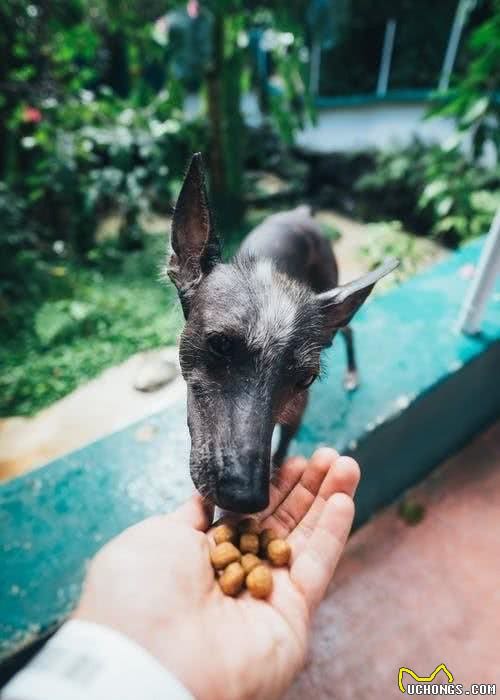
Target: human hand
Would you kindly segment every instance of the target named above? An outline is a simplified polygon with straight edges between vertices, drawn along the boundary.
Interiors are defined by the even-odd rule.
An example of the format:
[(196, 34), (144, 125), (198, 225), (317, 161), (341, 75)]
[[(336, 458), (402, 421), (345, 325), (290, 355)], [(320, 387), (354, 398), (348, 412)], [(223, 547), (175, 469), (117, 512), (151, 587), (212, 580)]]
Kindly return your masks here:
[(237, 598), (225, 597), (215, 580), (209, 557), (209, 543), (205, 534), (211, 521), (211, 514), (197, 494), (172, 514), (150, 518), (128, 529), (108, 544), (97, 554), (90, 567), (80, 603), (73, 617), (106, 625), (131, 638), (149, 651), (199, 700), (253, 698), (272, 700), (284, 692), (304, 663), (312, 614), (324, 596), (346, 542), (354, 514), (353, 496), (359, 480), (359, 467), (352, 458), (338, 456), (334, 449), (320, 448), (309, 461), (302, 458), (291, 458), (284, 464), (271, 488), (269, 508), (258, 518), (261, 528), (272, 527), (280, 537), (287, 537), (292, 549), (291, 569), (273, 569), (274, 589), (268, 601), (254, 599), (246, 591)]

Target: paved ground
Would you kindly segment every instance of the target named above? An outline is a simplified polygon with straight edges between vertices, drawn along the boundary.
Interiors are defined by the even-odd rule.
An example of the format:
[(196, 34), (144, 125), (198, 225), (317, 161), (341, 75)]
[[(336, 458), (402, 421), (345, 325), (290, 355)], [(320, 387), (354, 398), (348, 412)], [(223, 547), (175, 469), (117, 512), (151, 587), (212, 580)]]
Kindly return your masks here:
[[(185, 383), (180, 375), (170, 383), (157, 391), (144, 393), (135, 389), (133, 385), (147, 353), (137, 353), (120, 365), (107, 369), (100, 375), (31, 418), (16, 417), (0, 420), (0, 482), (17, 476), (60, 456), (165, 408), (173, 401), (185, 394)], [(170, 361), (177, 363), (177, 347), (171, 347), (153, 351), (167, 355)]]
[[(402, 697), (397, 685), (398, 669), (404, 666), (423, 676), (429, 676), (439, 664), (445, 663), (458, 684), (496, 683), (500, 695), (500, 426), (499, 422), (435, 472), (411, 493), (411, 499), (425, 507), (424, 519), (415, 526), (406, 525), (398, 515), (397, 506), (390, 507), (352, 536), (329, 594), (320, 608), (315, 625), (310, 662), (285, 700), (328, 700), (385, 700)], [(412, 681), (405, 673), (404, 684)], [(441, 671), (437, 678), (446, 681)]]

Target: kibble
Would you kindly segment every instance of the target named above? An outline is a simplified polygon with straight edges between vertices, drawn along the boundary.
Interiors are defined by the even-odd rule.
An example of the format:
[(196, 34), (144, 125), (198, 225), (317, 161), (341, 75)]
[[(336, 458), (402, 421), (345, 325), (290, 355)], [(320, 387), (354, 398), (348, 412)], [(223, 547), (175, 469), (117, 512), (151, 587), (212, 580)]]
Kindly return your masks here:
[(226, 595), (235, 596), (240, 592), (243, 587), (246, 575), (242, 565), (238, 562), (233, 562), (226, 567), (219, 579), (219, 584), (222, 590)]
[(282, 539), (274, 539), (267, 545), (267, 556), (270, 562), (275, 566), (284, 566), (288, 564), (291, 556), (291, 548), (287, 541)]
[(269, 568), (264, 565), (257, 566), (247, 575), (245, 583), (248, 590), (253, 597), (262, 599), (269, 597), (273, 588), (273, 583), (272, 574)]
[(259, 535), (252, 533), (245, 533), (240, 536), (239, 547), (242, 554), (251, 553), (257, 555), (259, 551)]
[(211, 551), (211, 558), (212, 564), (216, 570), (224, 569), (231, 563), (239, 561), (241, 557), (241, 552), (230, 542), (225, 541), (219, 544)]
[[(245, 586), (253, 597), (261, 599), (268, 598), (273, 589), (273, 577), (271, 564), (276, 567), (290, 564), (291, 548), (287, 541), (278, 537), (270, 527), (259, 533), (257, 521), (252, 518), (247, 518), (236, 524), (222, 520), (213, 530), (211, 535), (215, 543), (211, 548), (210, 555), (216, 578), (223, 593), (233, 597), (237, 596)], [(267, 559), (269, 563), (262, 560)]]
[(230, 542), (234, 544), (237, 540), (237, 531), (235, 527), (231, 525), (226, 523), (222, 523), (213, 530), (213, 537), (216, 545), (220, 544), (224, 542)]
[(243, 568), (246, 575), (250, 573), (254, 568), (262, 563), (261, 559), (257, 556), (252, 553), (247, 553), (242, 556), (241, 561), (241, 565)]
[(277, 536), (274, 531), (270, 528), (266, 528), (261, 532), (259, 537), (261, 550), (265, 556), (267, 553), (267, 547), (271, 541), (277, 539)]

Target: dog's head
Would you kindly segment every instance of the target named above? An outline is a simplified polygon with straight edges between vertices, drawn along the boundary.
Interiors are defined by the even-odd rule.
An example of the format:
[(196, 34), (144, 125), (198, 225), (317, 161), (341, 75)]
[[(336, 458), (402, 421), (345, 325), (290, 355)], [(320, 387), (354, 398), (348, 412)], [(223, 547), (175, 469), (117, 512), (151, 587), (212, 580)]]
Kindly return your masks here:
[(178, 290), (186, 321), (180, 344), (180, 361), (188, 392), (188, 424), (192, 441), (190, 464), (192, 478), (199, 491), (224, 509), (244, 513), (257, 512), (266, 507), (269, 499), (271, 440), (274, 425), (303, 398), (303, 393), (319, 374), (320, 353), (338, 329), (347, 324), (369, 294), (376, 281), (392, 268), (376, 271), (355, 282), (319, 295), (278, 271), (269, 259), (236, 258), (232, 263), (223, 263), (209, 210), (200, 154), (192, 158), (175, 210), (172, 227), (172, 253), (167, 271)]

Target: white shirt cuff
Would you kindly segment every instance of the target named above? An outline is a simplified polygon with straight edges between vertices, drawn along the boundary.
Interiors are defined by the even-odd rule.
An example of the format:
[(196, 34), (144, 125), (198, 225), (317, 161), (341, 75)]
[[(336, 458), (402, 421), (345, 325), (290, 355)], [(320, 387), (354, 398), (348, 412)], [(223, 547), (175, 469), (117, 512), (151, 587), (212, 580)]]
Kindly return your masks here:
[(70, 620), (52, 637), (38, 654), (7, 684), (1, 695), (2, 700), (114, 700), (194, 700), (193, 696), (151, 655), (143, 648), (131, 640), (110, 628), (80, 620)]

